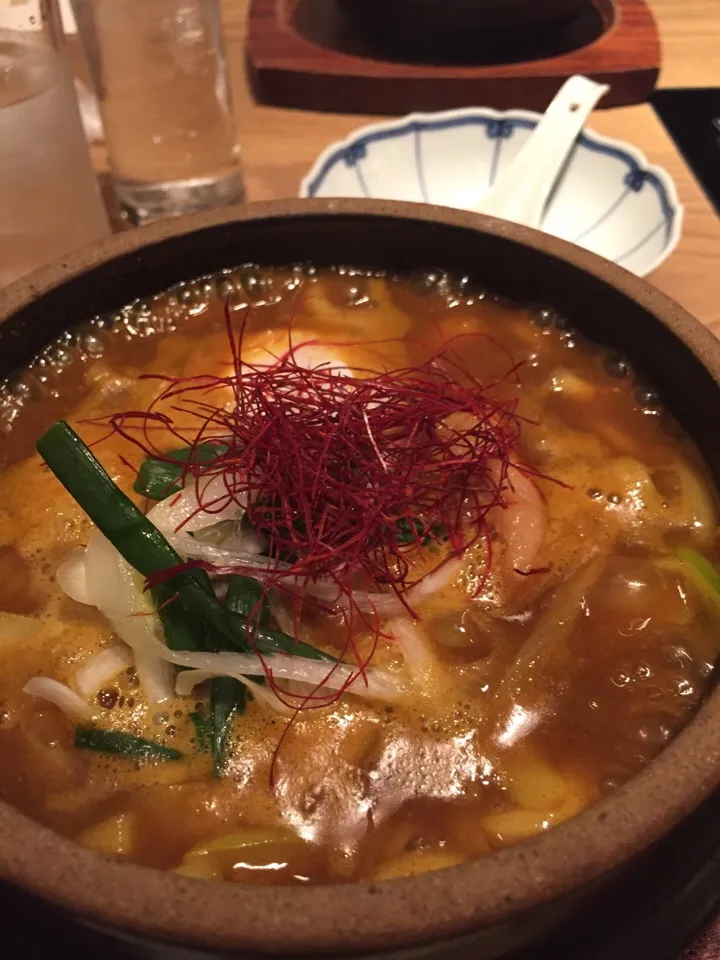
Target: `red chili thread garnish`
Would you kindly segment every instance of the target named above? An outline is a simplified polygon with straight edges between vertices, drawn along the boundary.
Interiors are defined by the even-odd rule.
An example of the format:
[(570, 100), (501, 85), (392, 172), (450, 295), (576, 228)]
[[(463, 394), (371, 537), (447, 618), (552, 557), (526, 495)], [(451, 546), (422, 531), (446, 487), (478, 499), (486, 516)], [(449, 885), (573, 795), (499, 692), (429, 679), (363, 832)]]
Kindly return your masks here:
[[(356, 377), (345, 376), (327, 365), (306, 369), (299, 354), (303, 347), (321, 345), (321, 340), (292, 343), (283, 355), (261, 364), (240, 360), (249, 310), (240, 317), (237, 331), (227, 304), (226, 321), (233, 368), (226, 376), (177, 377), (146, 375), (163, 386), (148, 410), (119, 413), (100, 421), (149, 456), (176, 464), (153, 440), (154, 427), (162, 429), (193, 450), (208, 442), (224, 445), (217, 455), (201, 464), (191, 455), (183, 465), (182, 484), (193, 484), (201, 511), (218, 512), (231, 504), (247, 505), (247, 519), (256, 532), (266, 538), (272, 566), (216, 565), (196, 559), (153, 575), (147, 586), (169, 580), (182, 571), (200, 567), (215, 575), (252, 574), (262, 580), (265, 594), (274, 588), (318, 606), (344, 601), (348, 640), (343, 656), (352, 651), (358, 669), (332, 698), (323, 690), (293, 698), (276, 685), (262, 657), (269, 683), (284, 702), (302, 709), (319, 700), (324, 707), (363, 675), (382, 634), (379, 615), (360, 609), (355, 595), (379, 591), (394, 594), (413, 617), (410, 589), (424, 578), (413, 571), (421, 556), (426, 563), (428, 545), (442, 548), (435, 569), (479, 542), (485, 543), (485, 568), (478, 587), (480, 593), (489, 575), (492, 555), (488, 516), (494, 508), (507, 506), (513, 497), (507, 469), (511, 465), (535, 480), (544, 476), (518, 459), (517, 446), (522, 419), (504, 387), (507, 378), (517, 378), (519, 367), (505, 349), (483, 334), (464, 334), (451, 338), (419, 365), (385, 371), (355, 370)], [(508, 356), (507, 375), (486, 385), (463, 366), (457, 342), (472, 337)], [(363, 628), (375, 638), (369, 655), (362, 658), (354, 640)], [(318, 583), (335, 586), (336, 598), (307, 594), (302, 587)], [(222, 477), (222, 493), (207, 497), (207, 480)], [(293, 604), (293, 619), (298, 626), (300, 599)], [(368, 347), (368, 341), (341, 345)], [(252, 646), (252, 617), (247, 636)]]

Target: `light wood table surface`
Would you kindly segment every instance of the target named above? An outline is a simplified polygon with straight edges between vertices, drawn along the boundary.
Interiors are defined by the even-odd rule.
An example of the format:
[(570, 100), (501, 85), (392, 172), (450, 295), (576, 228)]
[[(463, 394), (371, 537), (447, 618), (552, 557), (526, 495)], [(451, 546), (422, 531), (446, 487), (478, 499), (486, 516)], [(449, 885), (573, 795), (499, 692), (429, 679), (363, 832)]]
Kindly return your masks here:
[[(377, 118), (372, 116), (325, 114), (256, 105), (246, 83), (244, 59), (244, 39), (248, 0), (221, 0), (228, 55), (249, 200), (257, 200), (297, 196), (299, 182), (323, 148), (358, 127)], [(683, 236), (676, 251), (649, 279), (720, 335), (720, 222), (649, 104), (595, 112), (590, 125), (599, 133), (629, 141), (641, 149), (650, 161), (667, 169), (675, 181), (685, 212)], [(720, 86), (720, 0), (649, 0), (660, 28), (663, 53), (660, 86)], [(103, 150), (95, 147), (94, 156), (98, 170), (107, 166)]]

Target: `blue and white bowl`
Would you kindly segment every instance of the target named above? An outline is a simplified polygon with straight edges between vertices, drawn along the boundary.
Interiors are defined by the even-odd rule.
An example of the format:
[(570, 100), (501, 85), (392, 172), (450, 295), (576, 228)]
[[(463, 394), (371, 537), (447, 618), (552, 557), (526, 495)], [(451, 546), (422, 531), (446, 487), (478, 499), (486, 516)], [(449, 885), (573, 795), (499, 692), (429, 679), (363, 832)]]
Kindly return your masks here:
[[(500, 112), (487, 108), (472, 108), (431, 114), (413, 113), (397, 121), (366, 126), (325, 149), (301, 184), (300, 197), (367, 197), (431, 203), (472, 210), (503, 168), (510, 164), (538, 122), (539, 114), (521, 110)], [(661, 167), (649, 165), (643, 154), (631, 145), (586, 130), (580, 135), (546, 208), (541, 230), (582, 246), (644, 277), (668, 257), (680, 239), (683, 214), (672, 179)]]

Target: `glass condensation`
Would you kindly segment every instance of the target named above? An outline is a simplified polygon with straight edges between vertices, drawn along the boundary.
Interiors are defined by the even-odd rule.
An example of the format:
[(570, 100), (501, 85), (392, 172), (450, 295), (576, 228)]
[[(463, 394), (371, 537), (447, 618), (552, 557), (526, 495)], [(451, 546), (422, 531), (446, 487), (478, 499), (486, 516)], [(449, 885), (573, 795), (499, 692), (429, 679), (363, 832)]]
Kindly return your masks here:
[(217, 0), (73, 0), (73, 7), (101, 110), (116, 192), (125, 211), (136, 222), (241, 201), (244, 194)]
[(0, 0), (0, 287), (37, 267), (60, 257), (79, 246), (108, 235), (109, 226), (90, 159), (54, 0)]

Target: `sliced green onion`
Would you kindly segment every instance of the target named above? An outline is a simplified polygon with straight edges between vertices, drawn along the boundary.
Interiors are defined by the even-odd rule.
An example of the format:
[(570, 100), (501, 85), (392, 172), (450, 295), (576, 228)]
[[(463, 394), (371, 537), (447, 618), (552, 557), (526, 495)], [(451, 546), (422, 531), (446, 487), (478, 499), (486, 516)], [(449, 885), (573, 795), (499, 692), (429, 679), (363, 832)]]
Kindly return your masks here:
[(251, 577), (237, 575), (233, 575), (228, 578), (228, 591), (226, 599), (226, 607), (234, 613), (249, 621), (252, 617), (253, 623), (265, 628), (269, 625), (271, 615), (267, 597), (263, 595), (263, 587), (259, 581)]
[(171, 649), (177, 651), (196, 651), (204, 649), (205, 630), (200, 618), (186, 610), (179, 596), (170, 583), (158, 585), (151, 590), (163, 627), (163, 632), (166, 644)]
[(123, 756), (145, 761), (150, 760), (176, 761), (182, 759), (183, 755), (179, 750), (148, 740), (118, 731), (114, 731), (78, 726), (75, 733), (75, 747), (100, 752)]
[[(228, 591), (226, 599), (226, 608), (236, 622), (242, 621), (240, 628), (247, 638), (248, 624), (251, 618), (250, 633), (255, 649), (262, 654), (270, 655), (280, 653), (302, 657), (308, 659), (336, 661), (334, 657), (281, 631), (269, 628), (271, 613), (268, 600), (259, 581), (247, 576), (231, 575), (228, 579)], [(258, 624), (257, 613), (253, 616), (261, 597), (263, 598)]]
[(698, 572), (714, 594), (720, 594), (720, 572), (703, 556), (696, 551), (688, 548), (678, 550), (678, 555), (681, 561), (690, 565)]
[(223, 774), (226, 766), (230, 732), (233, 717), (243, 712), (245, 707), (246, 688), (238, 681), (231, 677), (216, 677), (211, 680), (210, 695), (211, 746), (215, 775), (220, 778)]
[(411, 518), (401, 517), (396, 522), (396, 535), (398, 545), (405, 546), (420, 541), (423, 546), (426, 546), (434, 540), (443, 539), (443, 529), (441, 524), (435, 524), (429, 527), (424, 522), (418, 518)]
[[(246, 687), (232, 677), (216, 677), (211, 681), (210, 696), (210, 710), (212, 725), (212, 750), (216, 776), (222, 776), (226, 765), (229, 735), (233, 718), (244, 711), (247, 693)], [(252, 620), (252, 625), (267, 627), (270, 620), (270, 609), (261, 584), (253, 578), (239, 575), (228, 577), (228, 590), (225, 602), (226, 609), (238, 617), (242, 617), (246, 624)]]
[(667, 569), (672, 569), (684, 576), (697, 592), (711, 615), (720, 619), (720, 573), (707, 559), (693, 549), (685, 548), (678, 551), (675, 558), (665, 559), (660, 564)]
[(187, 464), (207, 464), (228, 450), (227, 444), (209, 442), (190, 447), (171, 451), (164, 455), (169, 459), (146, 458), (140, 467), (134, 485), (135, 492), (159, 501), (181, 490), (181, 481)]
[(189, 714), (189, 718), (193, 725), (195, 731), (196, 745), (199, 751), (204, 752), (210, 752), (212, 741), (212, 725), (211, 718), (205, 714), (199, 711), (194, 711)]
[[(302, 641), (296, 640), (290, 636), (280, 631), (264, 627), (257, 628), (253, 625), (251, 629), (252, 640), (256, 650), (263, 654), (269, 655), (279, 653), (302, 657), (307, 659), (336, 661), (336, 658)], [(246, 621), (233, 615), (232, 619), (236, 621), (238, 628), (246, 636)], [(243, 647), (244, 651), (250, 647)]]

